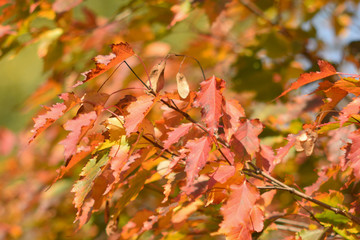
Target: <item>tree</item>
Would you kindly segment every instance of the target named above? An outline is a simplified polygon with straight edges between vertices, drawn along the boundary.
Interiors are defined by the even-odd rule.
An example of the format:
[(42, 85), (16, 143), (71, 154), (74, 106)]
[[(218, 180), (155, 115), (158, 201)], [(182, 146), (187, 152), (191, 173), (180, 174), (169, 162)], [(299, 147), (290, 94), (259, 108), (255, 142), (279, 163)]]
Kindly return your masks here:
[[(77, 211), (75, 231), (82, 237), (104, 236), (104, 230), (110, 239), (131, 239), (152, 237), (167, 238), (220, 238), (224, 235), (229, 239), (313, 238), (323, 239), (338, 235), (346, 239), (357, 239), (359, 232), (358, 202), (359, 162), (357, 155), (359, 114), (359, 75), (339, 72), (325, 60), (316, 61), (317, 54), (308, 47), (298, 48), (297, 43), (310, 40), (299, 24), (291, 28), (291, 19), (275, 21), (268, 17), (275, 5), (242, 1), (216, 5), (216, 1), (193, 2), (187, 1), (177, 5), (145, 3), (134, 1), (117, 7), (132, 13), (129, 29), (155, 27), (158, 21), (164, 21), (171, 29), (170, 34), (151, 36), (162, 41), (155, 46), (150, 44), (142, 50), (130, 41), (134, 33), (128, 33), (129, 43), (116, 41), (106, 53), (95, 57), (95, 67), (83, 73), (84, 80), (69, 78), (67, 89), (59, 96), (61, 101), (47, 106), (34, 119), (35, 123), (30, 141), (40, 137), (26, 149), (21, 157), (38, 187), (28, 192), (41, 198), (29, 202), (24, 191), (29, 184), (21, 184), (22, 188), (8, 188), (12, 194), (18, 194), (17, 202), (40, 204), (37, 211), (48, 214), (41, 221), (50, 219), (47, 204), (68, 210), (70, 206), (60, 199), (70, 200), (69, 191), (73, 193), (72, 201)], [(99, 53), (106, 40), (99, 38), (99, 33), (110, 34), (114, 26), (119, 26), (118, 17), (97, 27), (101, 18), (93, 14), (95, 4), (82, 9), (87, 17), (86, 25), (76, 22), (76, 12), (82, 5), (61, 5), (59, 0), (52, 5), (45, 3), (33, 4), (29, 19), (45, 11), (57, 13), (56, 23), (68, 31), (61, 34), (61, 43), (51, 43), (41, 49), (46, 52), (43, 57), (54, 81), (47, 81), (32, 98), (29, 104), (37, 103), (48, 89), (60, 86), (59, 79), (66, 73), (70, 75), (79, 60), (89, 58), (78, 50), (66, 48), (79, 42), (74, 36), (83, 33), (88, 41), (81, 50), (97, 45)], [(255, 21), (238, 36), (250, 34), (252, 40), (243, 45), (244, 52), (231, 52), (227, 45), (239, 47), (237, 41), (225, 34), (227, 20), (236, 21), (239, 11), (246, 13), (244, 20)], [(302, 74), (282, 92), (282, 84), (294, 74), (295, 58), (300, 56), (319, 66), (319, 70)], [(234, 97), (226, 90), (229, 83), (209, 72), (219, 73), (218, 69), (233, 69), (233, 87), (246, 90)], [(172, 19), (149, 16), (139, 19), (136, 14), (140, 9), (155, 10), (158, 15), (171, 9), (175, 13)], [(34, 171), (32, 164), (40, 167), (37, 159), (49, 159), (48, 165), (59, 165), (61, 160), (65, 160), (57, 173), (51, 168), (42, 167)], [(5, 167), (11, 171), (3, 177), (7, 181), (22, 172), (11, 168), (15, 158), (8, 157)], [(9, 36), (3, 44), (5, 52), (24, 47)], [(20, 236), (23, 228), (18, 225), (7, 224), (3, 227), (10, 236)], [(66, 229), (72, 235), (72, 226), (55, 228), (55, 221), (48, 230), (39, 231), (42, 236)], [(303, 87), (314, 94), (308, 96), (288, 97), (289, 92)], [(172, 48), (182, 53), (169, 53), (165, 42), (176, 43), (172, 38), (183, 39), (182, 45)], [(229, 59), (222, 58), (220, 53), (209, 60), (204, 53), (210, 49), (215, 50), (216, 41), (222, 43), (216, 49)], [(180, 35), (184, 30), (191, 34), (193, 29), (206, 42)], [(279, 4), (279, 17), (283, 11), (294, 11), (292, 4)], [(309, 20), (322, 5), (303, 5), (311, 10)], [(54, 55), (60, 52), (64, 56), (69, 55), (68, 65)], [(9, 144), (12, 135), (3, 130), (3, 138)], [(73, 211), (65, 210), (65, 223)], [(49, 38), (39, 34), (38, 42)], [(72, 19), (78, 24), (71, 24), (63, 19)], [(5, 5), (8, 11), (15, 11), (14, 7)], [(88, 37), (86, 29), (95, 29)], [(47, 192), (39, 194), (45, 188), (50, 186)], [(232, 26), (231, 32), (241, 31)], [(9, 217), (17, 215), (11, 210)], [(149, 63), (153, 66), (150, 70), (146, 67)], [(261, 100), (273, 100), (264, 104)], [(213, 32), (208, 34), (210, 24)], [(148, 56), (157, 56), (155, 61)], [(267, 31), (253, 34), (262, 29)]]

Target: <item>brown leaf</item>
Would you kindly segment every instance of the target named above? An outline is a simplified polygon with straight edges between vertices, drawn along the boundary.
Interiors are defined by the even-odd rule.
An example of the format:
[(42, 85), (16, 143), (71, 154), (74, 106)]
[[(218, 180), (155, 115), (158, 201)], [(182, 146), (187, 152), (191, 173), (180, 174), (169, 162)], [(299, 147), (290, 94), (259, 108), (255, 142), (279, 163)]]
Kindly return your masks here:
[(163, 60), (158, 64), (152, 67), (150, 74), (150, 86), (157, 94), (164, 86), (164, 72), (166, 63), (167, 62)]
[(296, 138), (295, 143), (295, 148), (297, 152), (305, 151), (306, 156), (310, 156), (312, 154), (316, 140), (317, 140), (318, 134), (309, 128), (299, 134)]
[(177, 89), (179, 94), (181, 98), (185, 99), (189, 94), (190, 91), (188, 83), (185, 77), (182, 73), (178, 72), (176, 76), (177, 85)]

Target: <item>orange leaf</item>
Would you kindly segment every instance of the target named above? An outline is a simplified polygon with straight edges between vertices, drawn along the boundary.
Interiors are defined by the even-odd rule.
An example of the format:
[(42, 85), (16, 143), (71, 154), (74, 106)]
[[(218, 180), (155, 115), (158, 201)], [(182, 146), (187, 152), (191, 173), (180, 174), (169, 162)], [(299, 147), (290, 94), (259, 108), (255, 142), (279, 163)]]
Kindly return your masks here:
[(81, 85), (86, 82), (98, 76), (118, 64), (135, 54), (133, 50), (128, 43), (124, 42), (126, 43), (113, 44), (111, 45), (112, 51), (113, 52), (108, 55), (99, 55), (92, 59), (95, 61), (96, 66), (97, 67), (81, 74), (85, 76), (85, 78), (83, 81), (79, 81), (72, 87), (75, 87)]
[(177, 142), (180, 138), (188, 133), (190, 129), (193, 125), (193, 123), (185, 123), (187, 124), (183, 124), (178, 127), (173, 129), (172, 131), (168, 133), (168, 139), (164, 141), (164, 148), (167, 149), (173, 144)]
[(288, 89), (284, 91), (281, 95), (276, 98), (277, 99), (283, 96), (289, 92), (307, 84), (321, 79), (327, 77), (334, 75), (337, 73), (335, 69), (332, 65), (327, 62), (323, 60), (318, 60), (318, 64), (320, 68), (320, 72), (313, 72), (301, 74), (299, 78), (293, 83), (291, 85)]
[(40, 115), (33, 119), (35, 123), (34, 128), (34, 129), (30, 131), (34, 133), (31, 139), (30, 137), (29, 143), (33, 141), (40, 133), (46, 129), (54, 122), (62, 116), (73, 107), (78, 104), (80, 100), (77, 96), (72, 93), (64, 93), (59, 96), (59, 98), (64, 100), (64, 102), (62, 103), (57, 103), (55, 104), (51, 107), (43, 107), (48, 111), (44, 114)]
[(245, 148), (248, 154), (253, 154), (258, 151), (259, 151), (260, 143), (258, 136), (262, 131), (263, 127), (262, 123), (257, 119), (247, 120), (249, 119), (242, 119), (241, 118), (239, 127), (234, 135), (234, 136)]
[(352, 145), (351, 143), (350, 148), (348, 148), (345, 156), (349, 161), (349, 165), (352, 167), (354, 176), (355, 176), (356, 180), (360, 180), (360, 130), (356, 130), (349, 135), (349, 139), (353, 140), (352, 141)]
[(200, 171), (205, 165), (207, 161), (208, 156), (211, 149), (211, 146), (209, 138), (205, 136), (199, 139), (193, 140), (188, 141), (186, 145), (187, 148), (191, 150), (186, 160), (186, 164), (185, 171), (187, 175), (187, 184), (185, 188), (183, 189), (188, 193), (189, 193), (193, 192), (194, 188), (193, 184), (198, 175)]
[[(224, 219), (220, 226), (219, 232), (231, 235), (230, 239), (252, 239), (248, 237), (254, 230), (261, 231), (262, 227), (263, 215), (262, 211), (258, 209), (253, 209), (256, 207), (255, 203), (260, 197), (259, 192), (256, 187), (244, 180), (241, 185), (232, 185), (231, 188), (232, 192), (226, 204), (221, 208), (221, 212), (224, 217)], [(255, 219), (256, 226), (253, 225)], [(245, 236), (248, 238), (240, 238)]]
[(137, 131), (140, 124), (144, 119), (146, 116), (150, 111), (152, 107), (157, 101), (159, 99), (148, 95), (141, 95), (135, 102), (130, 103), (130, 104), (127, 108), (127, 112), (128, 110), (129, 114), (125, 116), (125, 128), (127, 136), (128, 136), (132, 133)]
[(68, 161), (72, 155), (76, 153), (77, 149), (77, 145), (82, 138), (87, 132), (89, 130), (92, 128), (94, 123), (97, 118), (97, 114), (94, 110), (90, 112), (84, 114), (80, 114), (76, 119), (70, 120), (64, 124), (64, 129), (70, 131), (70, 132), (65, 139), (60, 142), (60, 144), (63, 144), (65, 148), (64, 153), (65, 158), (67, 162), (66, 166), (69, 162)]

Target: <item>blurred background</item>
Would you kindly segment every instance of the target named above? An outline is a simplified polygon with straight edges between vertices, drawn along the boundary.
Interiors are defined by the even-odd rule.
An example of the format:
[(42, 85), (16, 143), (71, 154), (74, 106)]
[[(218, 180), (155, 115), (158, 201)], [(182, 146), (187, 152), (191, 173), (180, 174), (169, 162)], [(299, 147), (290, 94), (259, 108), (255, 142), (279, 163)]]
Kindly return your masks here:
[[(310, 116), (306, 115), (307, 102), (317, 100), (311, 97), (295, 98), (290, 102), (272, 101), (304, 71), (318, 71), (317, 60), (323, 59), (333, 64), (339, 72), (358, 73), (360, 65), (360, 1), (350, 0), (217, 0), (146, 0), (72, 0), (0, 0), (0, 230), (0, 239), (105, 239), (103, 216), (99, 213), (77, 233), (74, 233), (72, 223), (75, 213), (72, 203), (71, 187), (75, 179), (70, 176), (58, 182), (50, 190), (45, 191), (56, 175), (56, 169), (63, 164), (62, 148), (57, 145), (61, 122), (50, 129), (31, 145), (26, 144), (34, 121), (30, 119), (41, 110), (41, 106), (54, 103), (60, 93), (70, 91), (80, 92), (91, 89), (97, 90), (105, 80), (111, 77), (101, 91), (110, 93), (125, 87), (136, 86), (134, 77), (126, 66), (121, 65), (110, 77), (112, 70), (76, 89), (71, 88), (74, 83), (84, 78), (80, 73), (94, 67), (92, 57), (109, 54), (111, 43), (128, 42), (149, 69), (169, 53), (183, 54), (196, 58), (201, 64), (207, 77), (214, 75), (225, 80), (228, 88), (227, 95), (238, 99), (246, 110), (249, 117), (259, 118), (267, 123), (270, 130), (265, 135), (266, 141), (275, 147), (287, 133), (297, 132)], [(197, 62), (187, 56), (181, 68), (194, 90), (203, 77)], [(165, 75), (167, 80), (166, 89), (174, 88), (175, 78), (183, 57), (171, 57), (168, 61)], [(299, 170), (297, 159), (277, 171), (292, 171), (301, 174), (314, 167), (314, 161)], [(138, 58), (132, 57), (127, 61), (140, 76), (145, 76), (144, 68)], [(289, 96), (310, 93), (316, 84), (293, 92)], [(308, 186), (316, 177), (310, 173), (306, 180), (299, 179), (299, 186)], [(125, 215), (123, 221), (128, 221)]]

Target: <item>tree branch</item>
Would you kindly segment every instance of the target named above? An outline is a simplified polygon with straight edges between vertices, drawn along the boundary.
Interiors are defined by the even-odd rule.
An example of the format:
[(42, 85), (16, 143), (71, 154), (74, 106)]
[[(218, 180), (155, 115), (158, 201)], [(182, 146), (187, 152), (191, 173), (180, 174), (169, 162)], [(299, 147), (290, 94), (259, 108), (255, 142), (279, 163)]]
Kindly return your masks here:
[[(346, 217), (355, 223), (359, 225), (360, 225), (360, 220), (358, 217), (354, 216), (345, 210), (340, 209), (329, 205), (314, 198), (287, 185), (273, 177), (267, 173), (258, 168), (258, 167), (251, 162), (247, 162), (254, 168), (254, 171), (249, 170), (254, 174), (261, 176), (270, 181), (274, 186), (270, 188), (271, 187), (266, 185), (267, 189), (273, 189), (287, 191), (297, 196), (307, 200), (316, 204), (335, 213)], [(245, 174), (248, 174), (249, 171), (244, 171)]]

